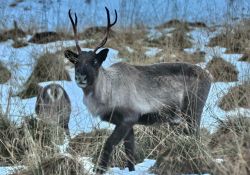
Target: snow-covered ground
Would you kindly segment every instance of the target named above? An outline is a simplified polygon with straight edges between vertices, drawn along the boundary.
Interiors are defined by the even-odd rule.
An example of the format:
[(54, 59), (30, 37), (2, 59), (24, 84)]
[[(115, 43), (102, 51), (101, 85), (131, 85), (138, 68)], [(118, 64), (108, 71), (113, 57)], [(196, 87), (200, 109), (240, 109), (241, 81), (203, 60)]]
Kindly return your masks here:
[[(95, 25), (105, 24), (106, 20), (104, 6), (107, 6), (112, 9), (123, 9), (120, 5), (120, 1), (111, 0), (106, 0), (88, 5), (83, 3), (84, 1), (77, 0), (73, 3), (69, 0), (57, 0), (57, 3), (52, 3), (48, 7), (48, 2), (40, 4), (34, 1), (28, 0), (18, 4), (16, 8), (9, 7), (11, 0), (7, 0), (0, 3), (0, 9), (1, 19), (6, 19), (4, 25), (11, 28), (13, 19), (20, 20), (22, 25), (29, 24), (33, 21), (37, 22), (39, 30), (54, 30), (61, 27), (69, 28), (70, 26), (67, 16), (68, 9), (71, 8), (78, 13), (80, 26), (89, 26), (94, 22)], [(5, 112), (9, 103), (10, 105), (8, 113), (10, 118), (15, 121), (20, 121), (22, 117), (34, 113), (36, 98), (22, 100), (16, 96), (9, 99), (9, 92), (17, 93), (22, 88), (24, 83), (32, 72), (36, 58), (46, 51), (55, 52), (63, 47), (74, 46), (75, 41), (66, 41), (54, 42), (47, 44), (29, 44), (27, 47), (15, 49), (11, 46), (13, 42), (12, 40), (0, 43), (0, 60), (11, 70), (12, 76), (10, 80), (4, 84), (0, 84), (0, 102), (3, 112)], [(217, 47), (210, 48), (206, 46), (210, 38), (218, 33), (219, 29), (213, 33), (203, 29), (197, 29), (189, 33), (194, 39), (194, 47), (185, 51), (192, 52), (198, 49), (206, 52), (206, 62), (199, 65), (204, 66), (214, 55), (219, 56), (232, 63), (236, 66), (239, 72), (238, 82), (226, 83), (213, 83), (203, 112), (202, 125), (212, 131), (216, 125), (217, 118), (223, 118), (227, 115), (238, 113), (245, 113), (250, 116), (250, 110), (242, 109), (238, 109), (227, 112), (221, 110), (218, 106), (219, 99), (227, 92), (229, 88), (241, 83), (245, 79), (249, 78), (250, 72), (250, 63), (242, 62), (237, 61), (241, 54), (225, 54), (225, 48)], [(169, 12), (159, 10), (159, 15), (153, 23), (156, 24), (175, 17), (183, 19), (208, 21), (212, 22), (218, 19), (222, 20), (226, 12), (225, 6), (226, 0), (218, 1), (206, 1), (206, 4), (201, 1), (192, 1), (180, 0), (175, 3), (167, 2), (170, 4), (167, 8), (175, 8), (179, 9), (180, 13), (176, 13), (176, 16), (169, 14)], [(67, 68), (73, 81), (53, 81), (64, 87), (70, 98), (72, 105), (72, 110), (69, 127), (72, 136), (84, 131), (88, 132), (94, 128), (112, 128), (113, 126), (105, 122), (101, 122), (98, 118), (93, 118), (89, 113), (83, 103), (83, 94), (81, 90), (74, 81), (74, 70), (69, 67)], [(126, 169), (121, 171), (119, 168), (111, 168), (107, 174), (130, 174), (132, 175), (149, 174), (148, 169), (154, 164), (155, 160), (150, 160), (146, 159), (143, 163), (136, 165), (136, 172), (130, 172)], [(155, 7), (160, 8), (165, 8), (159, 3), (166, 2), (161, 0), (154, 1), (154, 4), (148, 0), (145, 7), (140, 9), (140, 14), (145, 13), (145, 21), (152, 21), (150, 17), (151, 12)], [(111, 48), (103, 67), (106, 67), (119, 60), (117, 51)], [(149, 56), (153, 56), (160, 51), (158, 48), (150, 48), (146, 53)], [(4, 175), (13, 169), (13, 167), (0, 167), (0, 175)], [(248, 1), (242, 0), (242, 4), (249, 12), (250, 6)], [(83, 159), (87, 166), (91, 169), (93, 166), (88, 159)], [(159, 35), (155, 30), (151, 30), (152, 37)], [(40, 85), (44, 86), (53, 82), (41, 82)], [(186, 7), (186, 10), (181, 10), (182, 5)], [(212, 15), (210, 10), (218, 12)], [(131, 7), (123, 7), (129, 11)], [(205, 8), (207, 13), (201, 13)], [(24, 10), (24, 8), (30, 8), (30, 10)], [(88, 16), (93, 17), (90, 21)], [(124, 18), (121, 12), (120, 16)], [(84, 40), (80, 42), (84, 44)], [(81, 48), (87, 50), (89, 48)], [(166, 18), (161, 17), (166, 15)], [(86, 6), (89, 8), (82, 8)]]

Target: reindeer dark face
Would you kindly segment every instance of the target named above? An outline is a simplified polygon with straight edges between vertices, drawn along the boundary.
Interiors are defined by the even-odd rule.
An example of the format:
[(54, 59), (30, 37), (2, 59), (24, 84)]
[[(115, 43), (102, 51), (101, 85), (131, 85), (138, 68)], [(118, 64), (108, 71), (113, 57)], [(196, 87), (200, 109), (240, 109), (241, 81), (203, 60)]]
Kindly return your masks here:
[(116, 15), (114, 23), (110, 23), (110, 19), (109, 10), (105, 7), (107, 14), (107, 27), (106, 34), (104, 38), (100, 44), (93, 50), (95, 51), (82, 51), (78, 43), (77, 28), (77, 16), (75, 13), (75, 21), (72, 19), (70, 9), (68, 13), (73, 28), (76, 45), (77, 50), (78, 54), (68, 50), (65, 51), (65, 57), (69, 59), (75, 66), (75, 79), (79, 87), (84, 88), (85, 88), (94, 84), (96, 78), (97, 78), (99, 70), (103, 62), (106, 58), (109, 50), (108, 49), (104, 49), (102, 50), (98, 53), (96, 53), (98, 49), (105, 45), (106, 42), (109, 34), (110, 28), (116, 23), (117, 19), (117, 13), (115, 10), (115, 15)]
[(92, 86), (95, 81), (98, 75), (99, 68), (100, 68), (103, 62), (106, 58), (109, 50), (108, 49), (104, 49), (97, 53), (97, 54), (92, 51), (80, 51), (82, 52), (78, 55), (75, 53), (69, 50), (66, 50), (65, 53), (65, 57), (69, 59), (75, 66), (75, 80), (79, 87), (81, 88), (85, 88), (88, 86)]

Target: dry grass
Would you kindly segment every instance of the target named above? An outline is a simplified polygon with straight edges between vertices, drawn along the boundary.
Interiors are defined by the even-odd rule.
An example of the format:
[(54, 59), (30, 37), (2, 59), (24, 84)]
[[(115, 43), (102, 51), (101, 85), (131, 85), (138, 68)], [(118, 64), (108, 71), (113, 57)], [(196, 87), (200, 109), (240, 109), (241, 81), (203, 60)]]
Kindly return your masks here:
[(67, 40), (72, 39), (72, 35), (71, 37), (68, 33), (60, 33), (49, 31), (47, 32), (45, 32), (35, 33), (29, 41), (29, 42), (39, 44), (46, 44), (46, 43), (58, 41), (63, 40)]
[(236, 108), (242, 107), (243, 108), (250, 108), (250, 82), (248, 81), (242, 84), (231, 88), (228, 93), (223, 96), (219, 103), (219, 107), (224, 110), (227, 111), (232, 110)]
[(26, 47), (28, 44), (25, 40), (21, 39), (15, 39), (13, 44), (12, 45), (13, 48), (17, 48)]
[(241, 58), (239, 58), (239, 61), (244, 61), (250, 63), (250, 46), (248, 49), (247, 48)]
[(205, 61), (205, 53), (200, 51), (196, 51), (193, 53), (188, 53), (184, 51), (176, 50), (165, 50), (157, 54), (155, 58), (152, 58), (156, 61), (152, 61), (152, 63), (155, 62), (185, 62), (193, 64), (200, 63)]
[(58, 175), (86, 175), (90, 174), (85, 171), (83, 166), (80, 161), (73, 157), (62, 155), (58, 155), (56, 154), (52, 156), (54, 157), (46, 158), (44, 159), (39, 162), (36, 162), (37, 164), (34, 163), (30, 165), (23, 170), (19, 170), (18, 172), (11, 174), (12, 175)]
[(24, 86), (25, 86), (24, 90), (17, 94), (20, 98), (28, 98), (36, 96), (41, 88), (38, 84), (40, 82), (50, 81), (59, 80), (70, 80), (70, 77), (67, 71), (65, 70), (64, 65), (64, 58), (63, 53), (60, 52), (52, 54), (53, 53), (46, 53), (38, 58), (37, 62), (34, 68), (32, 73), (28, 79)]
[(14, 164), (15, 164), (22, 160), (24, 156), (25, 151), (27, 148), (27, 144), (26, 147), (21, 139), (22, 132), (14, 123), (7, 119), (7, 117), (0, 114), (0, 161), (0, 165), (3, 166)]
[(234, 65), (226, 61), (222, 58), (218, 57), (214, 57), (211, 61), (209, 61), (206, 67), (212, 75), (215, 82), (227, 82), (238, 81), (238, 71)]
[(1, 61), (0, 62), (0, 84), (6, 83), (11, 77), (11, 72), (5, 67)]
[[(97, 165), (103, 148), (103, 146), (107, 138), (111, 135), (111, 130), (102, 129), (100, 130), (93, 130), (92, 132), (88, 133), (81, 133), (74, 138), (70, 140), (69, 148), (68, 150), (71, 154), (81, 156), (91, 157), (94, 164)], [(118, 167), (125, 168), (126, 166), (126, 157), (124, 149), (122, 145), (123, 144), (119, 144), (112, 154), (110, 162), (110, 166), (114, 167)], [(140, 153), (141, 149), (137, 149), (136, 153), (139, 158), (138, 154)], [(143, 159), (138, 160), (138, 158), (137, 157), (136, 162), (137, 163), (142, 162)]]
[(27, 156), (35, 150), (36, 150), (38, 154), (42, 157), (51, 154), (57, 153), (58, 151), (55, 144), (62, 144), (64, 140), (64, 131), (62, 128), (46, 123), (42, 121), (39, 121), (32, 117), (26, 117), (23, 122), (21, 126), (18, 125), (12, 122), (5, 116), (0, 116), (0, 136), (1, 140), (0, 145), (0, 164), (3, 165), (18, 164), (23, 163), (27, 163)]
[(11, 39), (15, 40), (19, 38), (25, 37), (26, 35), (26, 34), (23, 30), (19, 28), (16, 21), (13, 22), (14, 28), (12, 29), (6, 30), (0, 33), (0, 42), (5, 41), (9, 39)]
[(223, 47), (227, 48), (226, 53), (244, 53), (246, 50), (246, 48), (250, 49), (250, 26), (248, 21), (242, 21), (237, 25), (233, 27), (231, 26), (226, 27), (222, 32), (222, 33), (218, 35), (211, 39), (208, 45), (212, 47), (217, 46), (217, 45)]
[(216, 132), (213, 134), (212, 139), (209, 145), (213, 153), (214, 157), (221, 158), (224, 160), (219, 166), (216, 170), (216, 174), (223, 175), (229, 175), (233, 174), (242, 175), (248, 175), (250, 172), (250, 156), (249, 152), (250, 148), (250, 118), (242, 116), (237, 116), (233, 117), (229, 117), (225, 120), (221, 122)]
[[(182, 54), (184, 59), (186, 56), (182, 50), (185, 48), (192, 47), (191, 39), (186, 33), (181, 31), (182, 30), (177, 29), (168, 34), (165, 34), (158, 38), (150, 38), (147, 36), (147, 32), (145, 28), (141, 28), (137, 29), (133, 29), (132, 31), (125, 31), (116, 32), (115, 37), (110, 38), (105, 47), (110, 47), (119, 50), (119, 57), (130, 63), (135, 64), (146, 64), (160, 62), (162, 61), (158, 59), (162, 56), (165, 52), (165, 57), (169, 57), (166, 53), (171, 53), (175, 52), (177, 54)], [(162, 49), (162, 53), (159, 54), (155, 57), (148, 57), (145, 53), (148, 49), (152, 47)], [(96, 46), (100, 39), (93, 42), (86, 47), (91, 47)], [(200, 59), (204, 58), (202, 55)], [(188, 56), (187, 60), (190, 58)], [(197, 58), (197, 54), (195, 57)]]
[(158, 158), (156, 163), (153, 169), (153, 171), (160, 175), (186, 174), (198, 174), (209, 173), (214, 165), (213, 159), (212, 158), (208, 150), (204, 144), (200, 141), (195, 138), (190, 136), (176, 135), (171, 135), (173, 136), (168, 138), (168, 143), (165, 148), (165, 152)]
[[(165, 139), (171, 137), (171, 134), (174, 133), (176, 134), (180, 132), (181, 128), (176, 127), (171, 129), (167, 124), (165, 125), (155, 127), (141, 126), (137, 126), (133, 129), (135, 129), (135, 164), (141, 163), (145, 158), (155, 159), (164, 151), (169, 140)], [(85, 156), (94, 158), (92, 161), (96, 166), (101, 153), (105, 142), (107, 138), (111, 135), (111, 131), (103, 129), (104, 130), (95, 130), (89, 133), (82, 133), (78, 135), (70, 141), (69, 147), (68, 151), (74, 155), (78, 155)], [(120, 143), (116, 148), (112, 154), (110, 162), (110, 166), (115, 167), (126, 168), (126, 163), (127, 157), (124, 150), (123, 143)]]
[(171, 20), (170, 20), (164, 23), (159, 25), (160, 26), (156, 26), (156, 28), (161, 30), (167, 28), (181, 28), (186, 31), (187, 31), (187, 32), (191, 30), (190, 27), (203, 27), (203, 28), (207, 27), (205, 23), (203, 22), (198, 22), (200, 21), (194, 22), (182, 21), (177, 19), (173, 19)]

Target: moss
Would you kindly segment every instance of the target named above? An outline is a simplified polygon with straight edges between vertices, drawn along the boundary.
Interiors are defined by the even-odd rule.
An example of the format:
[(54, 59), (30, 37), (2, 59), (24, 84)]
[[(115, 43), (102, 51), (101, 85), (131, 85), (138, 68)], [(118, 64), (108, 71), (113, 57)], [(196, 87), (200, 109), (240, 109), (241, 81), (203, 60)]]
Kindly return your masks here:
[(250, 108), (250, 82), (246, 82), (241, 85), (236, 86), (231, 88), (228, 93), (223, 96), (219, 103), (219, 107), (224, 110), (227, 111), (232, 110), (236, 108), (242, 107), (243, 108)]
[(218, 57), (214, 57), (211, 61), (209, 61), (206, 67), (212, 75), (215, 82), (228, 82), (237, 81), (238, 79), (238, 71), (235, 66), (230, 63), (226, 61), (222, 58)]
[(40, 82), (50, 81), (63, 80), (70, 80), (70, 77), (67, 71), (65, 70), (62, 56), (58, 53), (53, 54), (51, 53), (47, 53), (39, 57), (32, 73), (28, 79), (24, 86), (25, 86), (24, 90), (17, 94), (20, 98), (28, 98), (33, 97), (37, 95), (40, 89), (39, 85), (37, 84)]
[(9, 70), (5, 67), (1, 61), (0, 62), (0, 84), (6, 83), (11, 77), (11, 74)]

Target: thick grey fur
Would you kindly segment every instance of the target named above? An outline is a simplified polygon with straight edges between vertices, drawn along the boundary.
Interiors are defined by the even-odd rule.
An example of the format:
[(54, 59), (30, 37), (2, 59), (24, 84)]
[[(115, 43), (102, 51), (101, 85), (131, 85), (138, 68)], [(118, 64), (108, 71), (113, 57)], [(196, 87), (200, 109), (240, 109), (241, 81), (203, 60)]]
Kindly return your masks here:
[(156, 123), (168, 122), (171, 125), (179, 124), (186, 122), (188, 126), (188, 133), (198, 135), (200, 126), (201, 116), (211, 85), (211, 78), (208, 72), (204, 70), (199, 66), (186, 63), (162, 63), (143, 66), (129, 64), (121, 62), (114, 64), (108, 68), (104, 69), (101, 65), (106, 58), (109, 49), (104, 49), (97, 54), (90, 51), (88, 52), (82, 51), (79, 55), (68, 50), (65, 51), (65, 57), (69, 59), (75, 66), (76, 81), (83, 90), (84, 94), (84, 103), (93, 116), (98, 116), (103, 120), (115, 124), (116, 126), (113, 132), (106, 142), (101, 156), (99, 166), (97, 169), (99, 173), (103, 173), (107, 167), (113, 147), (117, 145), (120, 141), (124, 140), (125, 151), (128, 157), (128, 167), (130, 171), (134, 171), (134, 136), (133, 125), (137, 124), (150, 125)]

